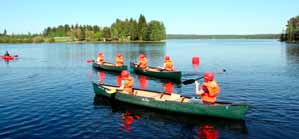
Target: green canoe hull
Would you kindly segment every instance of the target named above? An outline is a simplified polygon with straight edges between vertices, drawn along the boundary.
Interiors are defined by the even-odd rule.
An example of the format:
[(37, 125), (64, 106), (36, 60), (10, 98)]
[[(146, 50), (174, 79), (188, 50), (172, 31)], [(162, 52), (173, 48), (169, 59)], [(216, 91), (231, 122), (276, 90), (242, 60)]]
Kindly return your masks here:
[[(123, 70), (127, 70), (127, 66), (126, 65), (120, 66), (114, 66), (116, 65), (111, 63), (105, 64), (98, 64), (95, 62), (94, 61), (92, 65), (93, 67), (94, 68), (99, 70), (103, 70), (115, 72), (121, 72)], [(106, 61), (105, 63), (107, 63)]]
[[(194, 104), (194, 103), (189, 102), (167, 101), (169, 100), (163, 101), (157, 100), (153, 98), (133, 95), (122, 93), (118, 93), (120, 92), (110, 94), (106, 91), (107, 89), (101, 84), (99, 85), (93, 82), (93, 86), (95, 94), (98, 95), (105, 96), (109, 98), (115, 99), (115, 100), (127, 103), (146, 107), (153, 108), (166, 111), (177, 112), (177, 113), (194, 115), (203, 116), (208, 116), (225, 118), (230, 119), (236, 119), (241, 120), (245, 118), (245, 115), (249, 107), (247, 104), (241, 103), (221, 103), (213, 105)], [(137, 90), (143, 91), (145, 90), (135, 89), (134, 88), (135, 92)], [(110, 85), (106, 85), (104, 86), (108, 86)]]
[[(134, 63), (131, 63), (131, 67), (135, 73), (149, 76), (159, 78), (171, 80), (175, 82), (181, 82), (181, 78), (182, 74), (180, 71), (173, 71), (175, 72), (166, 71), (162, 70), (164, 71), (155, 72), (157, 71), (144, 70), (137, 67), (135, 67)], [(148, 67), (154, 69), (156, 68), (153, 67)]]

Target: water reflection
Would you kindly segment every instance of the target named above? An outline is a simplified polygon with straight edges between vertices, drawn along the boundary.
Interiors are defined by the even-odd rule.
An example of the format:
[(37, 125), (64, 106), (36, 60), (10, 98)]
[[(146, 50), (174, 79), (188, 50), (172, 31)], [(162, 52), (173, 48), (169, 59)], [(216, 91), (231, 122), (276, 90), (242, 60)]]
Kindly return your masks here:
[(140, 116), (134, 114), (130, 112), (123, 112), (123, 114), (122, 112), (120, 116), (121, 118), (121, 123), (122, 121), (121, 127), (125, 132), (129, 133), (131, 131), (133, 122), (136, 120), (140, 119)]
[(193, 65), (193, 69), (196, 71), (198, 71), (199, 67), (199, 64), (191, 64)]
[(231, 132), (238, 135), (243, 136), (247, 136), (247, 129), (245, 121), (222, 119), (207, 117), (192, 116), (184, 115), (151, 109), (146, 109), (143, 107), (138, 106), (120, 102), (104, 97), (95, 95), (94, 100), (94, 105), (100, 105), (111, 106), (111, 111), (115, 114), (120, 114), (121, 127), (124, 131), (128, 133), (134, 128), (140, 128), (137, 130), (142, 130), (143, 126), (140, 126), (140, 124), (145, 125), (150, 124), (154, 125), (159, 123), (164, 125), (162, 126), (176, 126), (174, 128), (182, 127), (180, 132), (184, 133), (191, 132), (190, 134), (184, 134), (184, 138), (189, 138), (193, 137), (201, 139), (215, 139), (219, 137), (220, 132), (225, 132), (223, 133)]
[(286, 47), (287, 60), (289, 64), (299, 64), (299, 44), (287, 44)]
[(172, 94), (170, 93), (174, 92), (174, 83), (169, 81), (165, 83), (163, 83), (164, 88), (164, 92), (167, 94)]
[(136, 75), (138, 76), (139, 86), (140, 89), (146, 89), (148, 86), (147, 76), (141, 75)]
[(116, 84), (117, 86), (121, 86), (122, 79), (121, 75), (116, 75)]
[(197, 135), (197, 139), (217, 139), (218, 137), (218, 132), (215, 128), (214, 126), (210, 125), (203, 125), (198, 128), (197, 129), (198, 134)]
[(105, 78), (105, 72), (101, 71), (97, 73), (99, 74), (98, 75), (99, 83), (104, 84)]

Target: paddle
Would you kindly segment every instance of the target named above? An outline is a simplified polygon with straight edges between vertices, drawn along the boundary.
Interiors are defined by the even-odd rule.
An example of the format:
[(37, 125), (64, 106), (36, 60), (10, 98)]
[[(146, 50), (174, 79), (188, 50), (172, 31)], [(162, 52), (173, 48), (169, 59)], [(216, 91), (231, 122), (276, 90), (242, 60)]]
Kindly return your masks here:
[[(182, 82), (184, 85), (190, 84), (195, 82), (196, 81), (201, 79), (205, 77), (203, 76), (201, 76), (201, 77), (193, 79), (189, 79)], [(225, 68), (224, 70), (223, 68), (222, 70), (214, 73), (214, 74), (218, 74), (221, 73), (226, 72)]]
[(117, 92), (117, 90), (113, 88), (111, 89), (107, 89), (106, 87), (106, 91), (108, 94), (112, 94)]
[(86, 60), (87, 63), (91, 63), (95, 61), (94, 60)]
[(108, 94), (112, 94), (117, 92), (118, 90), (114, 88), (110, 88), (102, 87)]

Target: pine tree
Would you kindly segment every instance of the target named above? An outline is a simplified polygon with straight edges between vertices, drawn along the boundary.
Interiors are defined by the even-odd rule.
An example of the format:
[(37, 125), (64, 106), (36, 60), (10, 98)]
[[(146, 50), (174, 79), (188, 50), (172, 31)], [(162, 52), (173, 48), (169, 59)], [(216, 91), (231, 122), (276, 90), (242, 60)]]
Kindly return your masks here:
[(147, 33), (147, 25), (145, 17), (141, 14), (138, 21), (138, 28), (137, 26), (138, 38), (140, 40), (145, 40)]

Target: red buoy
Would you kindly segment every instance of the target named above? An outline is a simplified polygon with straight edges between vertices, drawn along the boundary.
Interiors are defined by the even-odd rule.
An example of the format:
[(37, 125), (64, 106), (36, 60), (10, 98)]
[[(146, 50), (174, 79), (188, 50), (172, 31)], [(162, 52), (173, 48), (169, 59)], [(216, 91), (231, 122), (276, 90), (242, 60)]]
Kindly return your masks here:
[(194, 56), (192, 59), (192, 64), (199, 65), (200, 63), (200, 58), (198, 56)]

